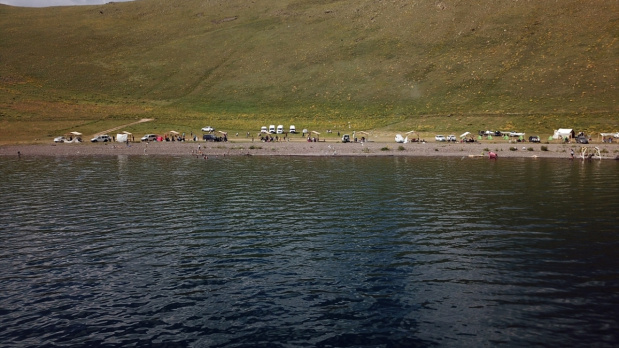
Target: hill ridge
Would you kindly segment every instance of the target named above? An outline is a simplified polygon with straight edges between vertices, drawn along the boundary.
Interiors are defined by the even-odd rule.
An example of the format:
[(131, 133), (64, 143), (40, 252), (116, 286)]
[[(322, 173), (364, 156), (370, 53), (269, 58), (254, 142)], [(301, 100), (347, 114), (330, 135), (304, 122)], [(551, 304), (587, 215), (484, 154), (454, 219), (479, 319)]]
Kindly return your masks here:
[(0, 6), (0, 62), (0, 89), (6, 92), (0, 99), (0, 111), (5, 118), (48, 114), (25, 104), (57, 105), (72, 99), (78, 104), (96, 104), (101, 110), (97, 117), (145, 117), (159, 112), (158, 121), (179, 113), (193, 117), (218, 114), (223, 119), (233, 117), (260, 123), (262, 115), (308, 119), (319, 123), (352, 118), (370, 126), (382, 126), (425, 115), (582, 115), (605, 113), (616, 120), (617, 104), (619, 3), (615, 1), (569, 0), (551, 3), (531, 1), (505, 2), (486, 0), (473, 4), (464, 0), (425, 1), (320, 1), (283, 0), (246, 2), (239, 0), (205, 2), (196, 0), (170, 3), (162, 0), (145, 0), (85, 7), (28, 9)]

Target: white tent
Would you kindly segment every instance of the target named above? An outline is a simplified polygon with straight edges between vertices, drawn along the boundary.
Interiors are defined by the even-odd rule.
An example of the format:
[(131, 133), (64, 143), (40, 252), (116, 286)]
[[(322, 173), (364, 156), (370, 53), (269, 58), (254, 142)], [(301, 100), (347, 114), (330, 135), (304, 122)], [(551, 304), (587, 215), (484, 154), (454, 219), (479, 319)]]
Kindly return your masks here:
[(612, 143), (612, 138), (619, 138), (619, 132), (615, 132), (617, 133), (600, 133), (600, 135), (603, 139), (604, 142), (607, 142), (606, 137), (609, 137), (608, 141), (611, 141)]
[(127, 141), (132, 134), (132, 133), (125, 131), (121, 132), (123, 133), (118, 133), (116, 136), (116, 141), (119, 142), (127, 142)]
[(82, 138), (82, 133), (74, 131), (65, 134), (65, 138), (64, 143), (78, 143), (82, 141), (81, 136)]
[(471, 133), (467, 131), (467, 132), (464, 133), (460, 135), (460, 138), (464, 138), (471, 134)]
[(554, 139), (573, 138), (575, 135), (573, 129), (557, 129), (559, 130), (555, 130), (554, 133), (553, 137)]

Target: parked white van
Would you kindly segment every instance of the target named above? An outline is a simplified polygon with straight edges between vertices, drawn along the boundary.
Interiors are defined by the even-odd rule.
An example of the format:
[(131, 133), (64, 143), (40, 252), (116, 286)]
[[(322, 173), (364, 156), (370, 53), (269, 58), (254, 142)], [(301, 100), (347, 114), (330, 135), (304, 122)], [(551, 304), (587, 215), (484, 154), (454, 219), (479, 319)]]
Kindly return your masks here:
[(274, 134), (276, 133), (275, 125), (270, 125), (269, 128), (269, 133)]
[(283, 125), (278, 125), (277, 130), (277, 134), (282, 134), (284, 133), (284, 129), (283, 131), (284, 128)]
[(261, 129), (260, 133), (261, 132), (262, 133), (267, 133), (268, 131), (266, 126), (262, 126)]
[(292, 134), (296, 133), (296, 129), (295, 125), (291, 125), (290, 128), (290, 133), (292, 133)]

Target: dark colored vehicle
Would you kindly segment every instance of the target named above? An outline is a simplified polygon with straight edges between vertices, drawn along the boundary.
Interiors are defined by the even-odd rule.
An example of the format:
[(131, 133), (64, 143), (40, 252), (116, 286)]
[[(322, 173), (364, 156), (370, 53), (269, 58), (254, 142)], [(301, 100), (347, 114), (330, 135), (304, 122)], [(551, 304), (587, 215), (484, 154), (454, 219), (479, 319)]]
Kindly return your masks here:
[(579, 136), (576, 138), (576, 142), (582, 144), (588, 144), (589, 142), (587, 137), (585, 136)]
[(539, 136), (530, 136), (529, 138), (529, 142), (539, 143), (540, 141), (540, 140)]
[(225, 133), (223, 137), (218, 137), (212, 134), (205, 134), (203, 135), (203, 139), (204, 141), (221, 142), (227, 142), (227, 135), (226, 137)]
[(350, 141), (350, 135), (346, 134), (344, 134), (342, 138), (342, 142), (345, 143), (351, 142)]

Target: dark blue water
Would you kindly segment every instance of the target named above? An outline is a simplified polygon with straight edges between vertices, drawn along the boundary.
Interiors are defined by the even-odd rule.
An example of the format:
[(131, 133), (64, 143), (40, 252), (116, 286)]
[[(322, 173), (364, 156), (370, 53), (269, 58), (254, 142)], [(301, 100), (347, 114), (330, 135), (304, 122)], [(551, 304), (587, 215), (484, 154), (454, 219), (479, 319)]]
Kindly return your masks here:
[(10, 347), (102, 346), (229, 347), (377, 347), (580, 346), (617, 347), (619, 342), (619, 162), (611, 161), (444, 159), (389, 158), (224, 158), (204, 160), (176, 157), (0, 158), (0, 345)]

